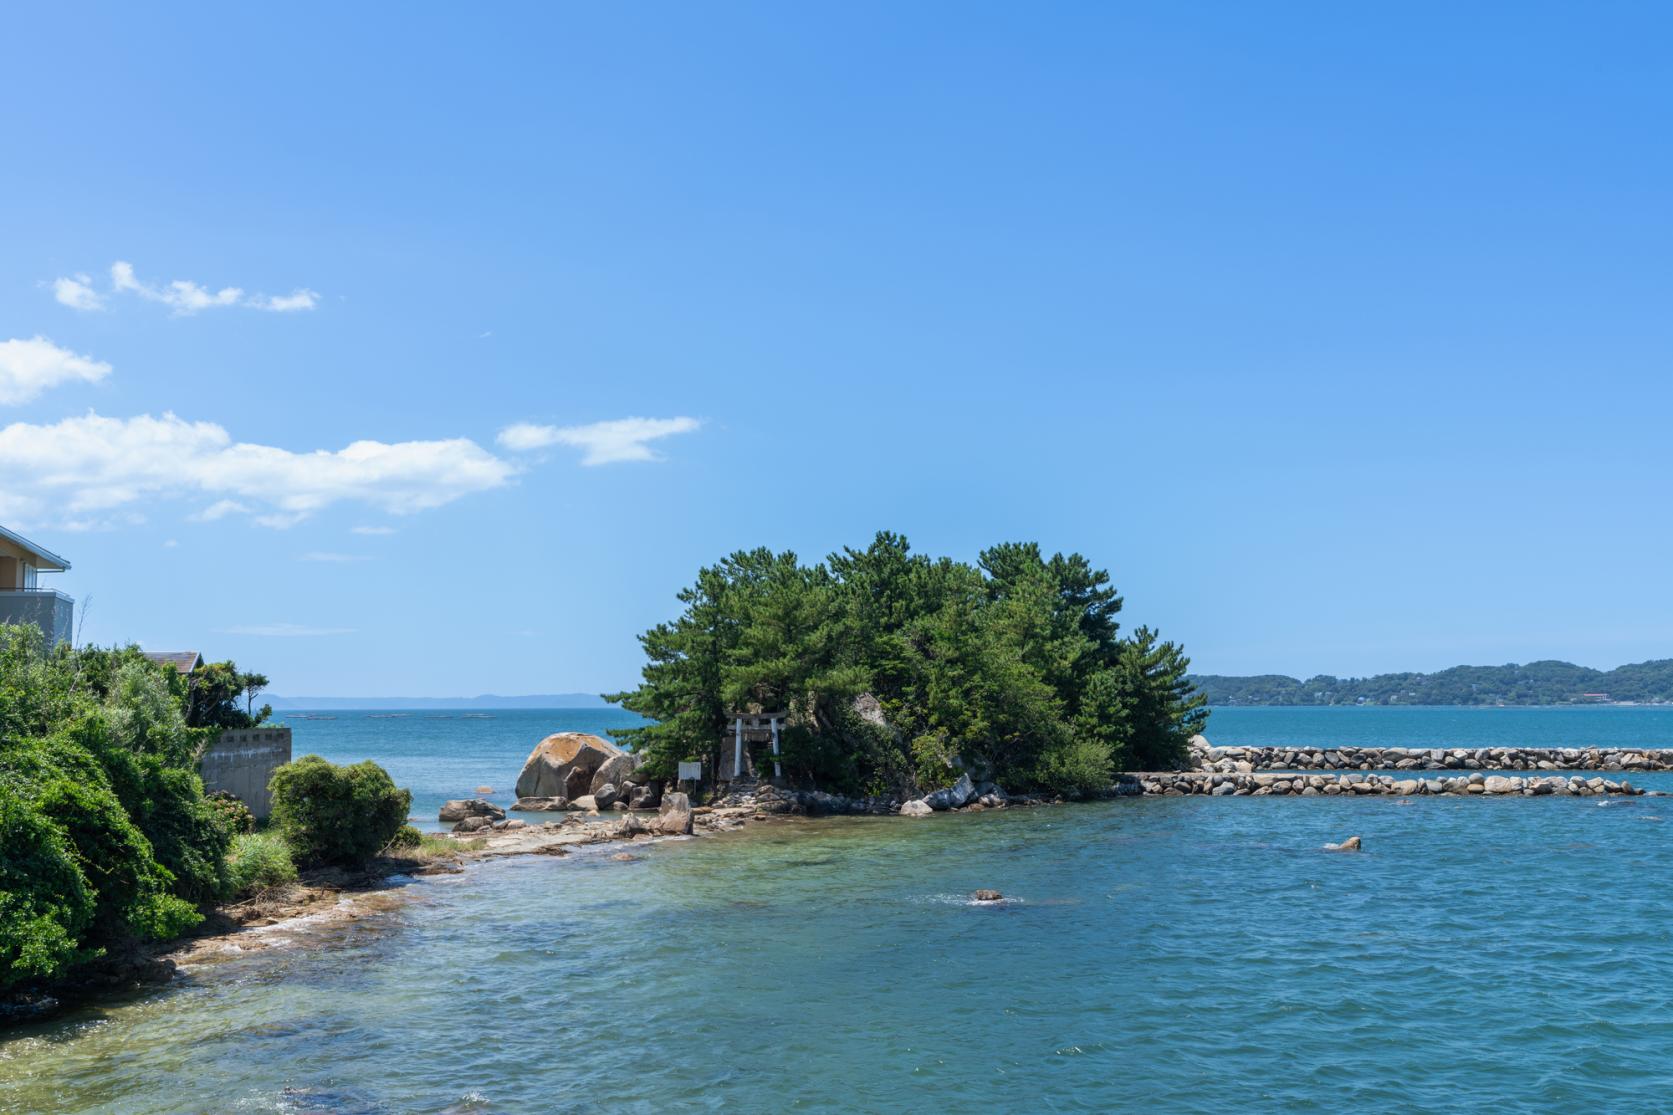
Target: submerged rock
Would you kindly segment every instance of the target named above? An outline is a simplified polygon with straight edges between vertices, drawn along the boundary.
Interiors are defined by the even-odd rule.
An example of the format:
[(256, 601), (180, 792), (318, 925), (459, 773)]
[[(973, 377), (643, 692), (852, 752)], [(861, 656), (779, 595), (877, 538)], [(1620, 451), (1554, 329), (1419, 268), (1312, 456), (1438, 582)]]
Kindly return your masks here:
[(1355, 834), (1338, 844), (1326, 843), (1323, 850), (1334, 852), (1357, 852), (1361, 850), (1361, 838)]
[(974, 901), (981, 903), (991, 903), (1003, 901), (1003, 896), (1001, 892), (991, 889), (978, 889), (973, 894)]

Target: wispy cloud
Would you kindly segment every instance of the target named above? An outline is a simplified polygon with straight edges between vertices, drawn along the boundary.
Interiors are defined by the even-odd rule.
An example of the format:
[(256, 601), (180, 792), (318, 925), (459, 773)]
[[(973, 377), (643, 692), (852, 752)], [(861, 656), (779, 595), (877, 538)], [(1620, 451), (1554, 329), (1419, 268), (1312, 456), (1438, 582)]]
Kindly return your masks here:
[(299, 556), (298, 560), (305, 562), (332, 563), (350, 563), (370, 560), (369, 556), (323, 551), (310, 551)]
[(697, 419), (683, 416), (671, 418), (632, 417), (598, 422), (589, 425), (562, 427), (518, 422), (501, 430), (496, 441), (505, 449), (527, 452), (559, 444), (583, 449), (582, 464), (588, 466), (634, 461), (653, 461), (661, 459), (649, 443), (655, 440), (696, 430), (701, 424)]
[(307, 626), (291, 623), (274, 623), (268, 624), (242, 625), (224, 629), (223, 634), (268, 637), (312, 637), (335, 636), (353, 634), (356, 629), (348, 628)]
[(169, 307), (178, 316), (188, 316), (211, 308), (238, 307), (280, 313), (315, 309), (319, 300), (318, 292), (302, 287), (283, 295), (247, 294), (242, 287), (230, 286), (212, 289), (191, 280), (176, 279), (165, 283), (140, 280), (131, 262), (117, 261), (110, 266), (110, 288), (108, 294), (95, 289), (91, 277), (84, 273), (58, 278), (51, 283), (56, 301), (72, 308), (85, 311), (104, 309), (110, 296), (128, 294)]
[(98, 382), (112, 371), (111, 365), (57, 346), (43, 336), (38, 335), (30, 339), (13, 339), (0, 342), (0, 404), (18, 404), (32, 400), (48, 389), (66, 382)]
[(93, 290), (91, 277), (83, 272), (70, 277), (62, 277), (56, 280), (52, 284), (56, 301), (64, 305), (78, 310), (87, 311), (103, 309), (105, 303), (104, 296)]
[(402, 442), (356, 441), (341, 449), (299, 452), (268, 445), (238, 442), (218, 423), (185, 421), (171, 413), (112, 419), (91, 413), (50, 424), (15, 423), (0, 429), (0, 505), (14, 519), (37, 520), (49, 514), (59, 519), (95, 521), (153, 498), (212, 498), (194, 517), (208, 522), (234, 514), (251, 514), (259, 524), (282, 529), (336, 503), (360, 503), (387, 513), (404, 514), (443, 506), (463, 496), (507, 485), (520, 469), (465, 438)]

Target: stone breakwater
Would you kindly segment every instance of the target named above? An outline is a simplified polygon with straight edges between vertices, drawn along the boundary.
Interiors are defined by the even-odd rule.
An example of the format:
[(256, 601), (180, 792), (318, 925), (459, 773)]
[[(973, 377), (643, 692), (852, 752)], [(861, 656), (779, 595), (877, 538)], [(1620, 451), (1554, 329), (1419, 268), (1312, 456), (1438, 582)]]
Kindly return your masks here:
[(1611, 772), (1673, 770), (1673, 751), (1599, 748), (1440, 748), (1432, 749), (1365, 747), (1326, 748), (1210, 746), (1199, 736), (1191, 743), (1192, 766), (1195, 770), (1224, 773), (1248, 773), (1263, 771), (1357, 770), (1361, 771), (1500, 770), (1533, 771), (1585, 770)]
[(1229, 773), (1193, 771), (1120, 775), (1114, 791), (1120, 796), (1273, 796), (1438, 795), (1525, 796), (1564, 795), (1569, 796), (1642, 795), (1647, 792), (1625, 780), (1617, 781), (1600, 777), (1495, 775), (1478, 771), (1452, 777), (1406, 778), (1380, 773), (1310, 774)]

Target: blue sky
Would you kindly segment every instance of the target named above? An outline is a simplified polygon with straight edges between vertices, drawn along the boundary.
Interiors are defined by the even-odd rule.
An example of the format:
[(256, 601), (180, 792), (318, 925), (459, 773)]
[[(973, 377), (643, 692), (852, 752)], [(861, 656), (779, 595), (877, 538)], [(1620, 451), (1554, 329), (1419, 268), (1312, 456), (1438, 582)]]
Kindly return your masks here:
[(669, 615), (698, 564), (757, 543), (817, 556), (886, 528), (959, 558), (1009, 538), (1082, 551), (1113, 573), (1131, 621), (1156, 624), (1208, 672), (1355, 673), (1561, 656), (1598, 666), (1673, 654), (1666, 515), (1670, 232), (1666, 14), (1636, 5), (725, 5), (549, 6), (34, 7), (10, 12), (0, 200), (0, 519), (75, 562), (56, 582), (87, 608), (84, 637), (232, 656), (288, 694), (435, 695), (597, 690), (634, 681), (639, 630)]

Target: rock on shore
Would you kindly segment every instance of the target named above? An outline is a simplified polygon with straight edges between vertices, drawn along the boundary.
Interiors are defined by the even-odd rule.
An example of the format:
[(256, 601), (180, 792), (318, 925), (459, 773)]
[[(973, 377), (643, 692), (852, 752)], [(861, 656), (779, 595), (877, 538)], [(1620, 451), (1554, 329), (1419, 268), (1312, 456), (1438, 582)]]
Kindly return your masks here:
[(573, 800), (587, 796), (608, 785), (619, 788), (631, 781), (639, 761), (633, 754), (598, 736), (585, 733), (565, 732), (547, 736), (537, 744), (526, 761), (516, 783), (515, 792), (518, 798), (564, 797)]
[(444, 802), (439, 812), (438, 820), (444, 822), (459, 822), (471, 817), (483, 817), (492, 820), (502, 820), (505, 816), (504, 810), (498, 806), (483, 799), (457, 799)]

